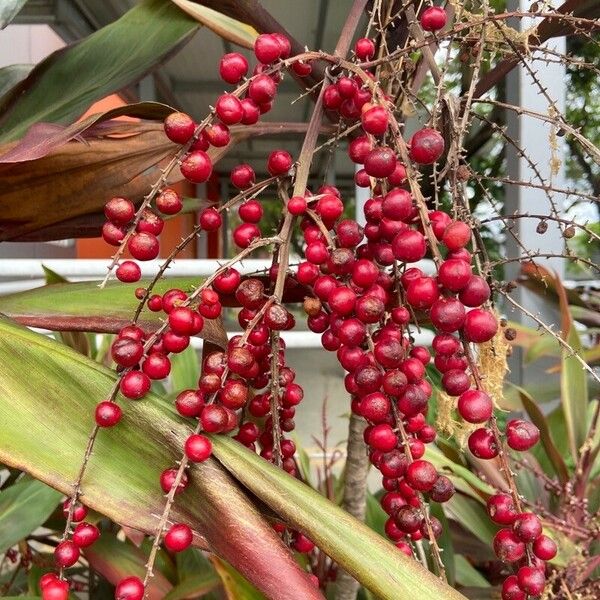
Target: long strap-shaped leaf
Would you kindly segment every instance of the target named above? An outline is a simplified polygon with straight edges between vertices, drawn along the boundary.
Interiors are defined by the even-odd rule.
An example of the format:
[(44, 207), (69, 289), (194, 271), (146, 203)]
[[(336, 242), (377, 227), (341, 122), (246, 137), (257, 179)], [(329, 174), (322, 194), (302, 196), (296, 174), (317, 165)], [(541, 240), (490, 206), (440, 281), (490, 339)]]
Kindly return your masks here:
[(418, 599), (423, 600), (446, 600), (465, 599), (460, 593), (440, 580), (414, 560), (397, 551), (392, 545), (365, 525), (309, 487), (275, 467), (230, 438), (219, 436), (212, 436), (214, 454), (229, 471), (255, 495), (294, 527), (302, 531), (345, 569), (380, 598), (388, 600)]
[[(64, 493), (69, 493), (77, 474), (92, 425), (95, 404), (105, 398), (115, 379), (111, 372), (67, 347), (17, 325), (6, 319), (0, 319), (0, 462), (22, 469)], [(165, 401), (150, 393), (142, 402), (125, 401), (123, 419), (116, 428), (100, 431), (82, 485), (84, 503), (120, 523), (151, 533), (156, 526), (165, 501), (157, 481), (160, 471), (169, 467), (181, 456), (181, 448), (189, 429)], [(211, 549), (234, 566), (268, 597), (277, 600), (318, 599), (322, 596), (235, 482), (214, 459), (191, 468), (189, 487), (176, 503), (170, 518), (174, 521), (186, 522), (205, 537)]]

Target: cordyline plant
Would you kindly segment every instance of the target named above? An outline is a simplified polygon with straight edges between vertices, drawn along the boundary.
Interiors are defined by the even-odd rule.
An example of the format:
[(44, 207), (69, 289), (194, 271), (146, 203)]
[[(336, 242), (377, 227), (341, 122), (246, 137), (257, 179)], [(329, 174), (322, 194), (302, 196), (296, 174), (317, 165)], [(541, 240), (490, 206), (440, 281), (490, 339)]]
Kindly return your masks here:
[[(229, 91), (217, 97), (202, 122), (160, 104), (132, 105), (62, 128), (37, 124), (1, 157), (8, 188), (1, 202), (17, 197), (35, 177), (64, 182), (43, 200), (57, 211), (9, 210), (1, 239), (55, 239), (83, 226), (116, 248), (103, 282), (71, 284), (50, 273), (52, 286), (0, 298), (1, 399), (0, 456), (11, 472), (0, 498), (4, 560), (17, 566), (1, 572), (4, 593), (25, 588), (47, 600), (64, 600), (75, 591), (122, 600), (201, 597), (223, 586), (229, 598), (367, 598), (503, 598), (598, 598), (598, 459), (599, 446), (595, 331), (583, 343), (573, 321), (597, 327), (598, 299), (589, 293), (574, 295), (525, 248), (524, 285), (556, 296), (561, 316), (560, 333), (511, 298), (515, 284), (499, 280), (504, 260), (494, 262), (468, 200), (472, 187), (494, 208), (498, 205), (488, 187), (507, 178), (476, 172), (469, 153), (475, 123), (493, 124), (499, 111), (525, 112), (569, 139), (587, 161), (600, 165), (600, 150), (561, 114), (531, 65), (537, 60), (574, 62), (542, 45), (553, 35), (577, 36), (594, 44), (596, 2), (566, 2), (559, 10), (539, 1), (527, 12), (498, 10), (488, 2), (434, 6), (428, 3), (354, 0), (333, 51), (302, 49), (258, 3), (174, 2), (148, 0), (136, 8), (146, 29), (161, 28), (153, 44), (157, 61), (195, 29), (194, 17), (237, 43), (254, 45), (254, 65), (237, 51), (223, 55), (217, 70)], [(327, 462), (316, 490), (291, 435), (304, 397), (280, 334), (296, 326), (292, 303), (301, 303), (308, 326), (343, 366), (351, 414), (345, 474), (337, 480)], [(267, 160), (268, 178), (257, 181), (253, 167), (241, 163), (230, 172), (236, 195), (200, 211), (198, 225), (171, 250), (153, 278), (142, 282), (139, 261), (157, 259), (164, 219), (181, 212), (185, 202), (169, 184), (182, 176), (193, 184), (207, 182), (219, 158), (239, 139), (280, 130), (304, 135), (299, 156), (275, 148)], [(109, 36), (89, 39), (46, 61), (2, 99), (0, 121), (7, 141), (18, 139), (32, 122), (22, 120), (37, 88), (52, 98), (50, 78), (59, 59), (78, 70), (91, 48), (104, 49)], [(163, 279), (170, 265), (197, 236), (221, 229), (225, 212), (236, 210), (240, 220), (231, 233), (236, 252), (204, 280)], [(559, 408), (539, 408), (535, 389), (503, 389), (509, 341), (537, 356), (557, 357), (562, 377)], [(343, 214), (347, 200), (334, 185), (311, 185), (314, 159), (341, 146), (357, 166), (355, 185), (369, 190), (363, 225)], [(577, 228), (598, 242), (594, 229), (567, 220), (552, 197), (558, 192), (501, 126), (492, 126), (488, 138), (515, 146), (531, 165), (532, 182), (507, 182), (547, 191), (548, 214), (493, 215), (509, 225), (520, 218), (538, 219), (540, 236), (552, 220), (569, 239)], [(260, 124), (276, 100), (282, 77), (294, 77), (315, 102), (308, 124)], [(512, 106), (490, 91), (518, 64), (549, 103), (547, 115)], [(77, 331), (117, 333), (109, 348), (113, 370), (82, 354), (103, 358)], [(80, 88), (69, 109), (59, 102), (48, 112), (54, 122), (69, 122), (91, 99)], [(238, 263), (264, 250), (274, 257), (268, 272), (241, 276)], [(279, 200), (281, 218), (266, 235), (261, 232), (266, 194)], [(502, 306), (524, 311), (546, 335), (499, 318)], [(221, 322), (223, 307), (235, 307), (243, 332), (228, 341)], [(451, 80), (454, 57), (469, 67), (460, 97)], [(149, 123), (126, 124), (110, 121), (121, 113), (164, 121), (164, 131)], [(127, 177), (103, 177), (117, 145)], [(413, 333), (421, 325), (435, 331), (431, 349), (415, 344)], [(373, 497), (365, 488), (369, 467), (379, 471), (383, 491)], [(204, 338), (200, 375), (195, 376), (191, 336)], [(63, 345), (14, 323), (62, 331)], [(19, 472), (24, 471), (66, 495), (60, 513), (51, 516), (58, 494)], [(416, 109), (423, 121), (411, 137), (404, 135), (405, 120)], [(95, 188), (77, 207), (63, 205), (92, 180)], [(526, 17), (538, 25), (523, 36), (508, 24)], [(33, 503), (42, 509), (22, 520), (10, 515)], [(192, 378), (181, 376), (183, 356), (192, 361)], [(170, 377), (174, 403), (157, 382)], [(98, 201), (104, 204), (105, 223), (97, 221)], [(91, 153), (81, 152), (80, 137), (89, 139)], [(555, 255), (577, 260), (570, 250), (559, 248)], [(214, 555), (210, 567), (198, 549)], [(52, 562), (41, 547), (54, 546)], [(583, 201), (591, 194), (568, 191)], [(115, 587), (104, 588), (96, 572)], [(300, 256), (293, 250), (300, 231)], [(494, 306), (494, 291), (504, 303)]]

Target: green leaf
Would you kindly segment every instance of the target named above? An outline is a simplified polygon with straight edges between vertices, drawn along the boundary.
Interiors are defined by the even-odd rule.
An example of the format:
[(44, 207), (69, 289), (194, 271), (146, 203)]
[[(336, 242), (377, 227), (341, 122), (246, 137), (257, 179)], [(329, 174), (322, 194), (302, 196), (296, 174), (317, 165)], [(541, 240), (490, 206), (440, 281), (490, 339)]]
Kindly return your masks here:
[[(57, 506), (61, 496), (60, 493), (41, 482), (26, 478), (0, 491), (0, 554), (30, 534), (44, 523)], [(0, 391), (4, 384), (0, 381)]]
[(476, 570), (466, 558), (460, 554), (455, 555), (456, 575), (456, 582), (462, 586), (469, 587), (490, 587), (490, 584), (480, 572)]
[[(84, 550), (84, 554), (91, 567), (109, 581), (112, 585), (116, 585), (122, 579), (129, 576), (136, 576), (144, 579), (145, 565), (147, 558), (144, 552), (129, 543), (120, 541), (108, 531), (104, 531), (94, 544)], [(154, 576), (150, 580), (148, 590), (148, 597), (152, 600), (161, 600), (173, 587), (159, 570), (154, 569)]]
[(214, 32), (225, 40), (239, 45), (252, 50), (254, 45), (254, 41), (258, 35), (257, 31), (252, 27), (217, 11), (189, 0), (171, 0), (180, 8), (199, 22)]
[(183, 600), (189, 598), (196, 598), (204, 595), (217, 588), (221, 585), (221, 579), (216, 573), (207, 572), (199, 575), (192, 575), (176, 586), (164, 597), (164, 600)]
[(384, 527), (388, 516), (383, 509), (377, 497), (367, 490), (366, 497), (366, 506), (365, 523), (374, 531), (383, 536), (385, 535)]
[(33, 124), (41, 121), (66, 124), (72, 122), (97, 100), (119, 90), (136, 81), (179, 48), (198, 27), (197, 22), (180, 10), (169, 0), (143, 0), (119, 19), (94, 33), (80, 42), (53, 53), (36, 67), (29, 76), (4, 97), (0, 105), (0, 128), (3, 142), (13, 140), (21, 136)]
[(444, 503), (444, 509), (449, 518), (452, 518), (469, 531), (476, 537), (487, 545), (490, 545), (497, 529), (490, 520), (482, 504), (460, 493), (456, 493), (448, 502)]
[(34, 65), (26, 64), (15, 64), (0, 68), (0, 98), (18, 83), (24, 79), (30, 72), (33, 69)]
[(174, 390), (180, 390), (194, 388), (197, 386), (200, 373), (200, 362), (199, 357), (195, 349), (190, 345), (185, 351), (171, 356), (171, 377), (172, 385)]
[(365, 525), (303, 483), (277, 468), (232, 439), (221, 436), (211, 436), (214, 455), (242, 484), (293, 527), (303, 532), (327, 554), (361, 583), (382, 599), (397, 600), (401, 598), (419, 597), (423, 600), (446, 600), (462, 598), (461, 594), (445, 584), (415, 561), (398, 552), (393, 552), (393, 546)]
[(26, 2), (26, 0), (3, 0), (2, 4), (0, 7), (0, 29), (3, 29), (14, 19)]
[(267, 600), (265, 596), (261, 593), (233, 568), (226, 562), (213, 557), (211, 560), (220, 578), (226, 593), (227, 600)]
[[(131, 323), (132, 316), (138, 304), (134, 294), (135, 289), (148, 283), (148, 279), (130, 285), (119, 282), (109, 282), (105, 288), (100, 289), (97, 282), (59, 283), (0, 297), (0, 312), (27, 326), (38, 327), (58, 331), (90, 331), (104, 333), (116, 333), (122, 327)], [(163, 293), (174, 287), (189, 292), (202, 282), (201, 278), (182, 277), (163, 280), (154, 287), (156, 293)], [(200, 337), (223, 347), (228, 342), (220, 319), (211, 320), (207, 319)], [(144, 309), (138, 324), (147, 331), (154, 330), (162, 323), (159, 314)]]
[[(93, 425), (93, 413), (96, 403), (106, 398), (115, 381), (113, 372), (51, 339), (21, 327), (6, 319), (0, 319), (0, 462), (26, 471), (63, 493), (71, 493)], [(178, 416), (171, 403), (149, 393), (141, 402), (125, 401), (123, 418), (117, 427), (99, 432), (82, 481), (82, 502), (116, 522), (149, 533), (154, 533), (165, 499), (158, 483), (159, 473), (181, 459), (183, 443), (191, 431), (188, 423)], [(320, 598), (316, 589), (295, 562), (276, 534), (233, 480), (213, 458), (190, 467), (188, 490), (177, 499), (169, 516), (171, 521), (189, 524), (196, 532), (194, 543), (201, 546), (208, 545), (212, 551), (227, 560), (268, 596), (274, 596), (284, 580), (302, 597), (311, 600)], [(224, 535), (224, 531), (234, 531), (236, 535)]]

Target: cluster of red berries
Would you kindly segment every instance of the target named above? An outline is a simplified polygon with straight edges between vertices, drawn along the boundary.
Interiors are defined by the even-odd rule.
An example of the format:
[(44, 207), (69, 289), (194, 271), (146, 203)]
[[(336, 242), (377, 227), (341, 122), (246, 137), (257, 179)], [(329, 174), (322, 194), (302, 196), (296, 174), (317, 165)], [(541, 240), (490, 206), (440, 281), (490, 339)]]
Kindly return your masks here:
[[(286, 286), (302, 286), (306, 294), (303, 306), (310, 331), (321, 334), (322, 347), (335, 353), (346, 374), (345, 381), (353, 412), (369, 422), (364, 435), (372, 464), (381, 472), (385, 491), (380, 503), (389, 516), (384, 529), (399, 550), (411, 556), (413, 541), (436, 538), (442, 533), (441, 523), (427, 512), (426, 500), (446, 503), (454, 493), (454, 483), (425, 458), (425, 445), (436, 440), (436, 430), (426, 421), (432, 388), (425, 375), (432, 358), (427, 348), (413, 344), (409, 326), (424, 315), (435, 329), (433, 364), (442, 375), (442, 388), (457, 399), (457, 412), (464, 421), (481, 426), (469, 436), (469, 450), (480, 459), (495, 458), (502, 448), (489, 422), (493, 419), (493, 400), (476, 384), (468, 345), (488, 342), (499, 329), (496, 317), (486, 306), (492, 292), (486, 280), (472, 273), (469, 225), (435, 209), (423, 216), (407, 188), (407, 168), (392, 145), (393, 114), (384, 95), (373, 95), (366, 70), (363, 77), (342, 71), (323, 93), (323, 105), (348, 124), (361, 127), (348, 145), (349, 158), (361, 167), (354, 178), (357, 185), (372, 190), (364, 209), (365, 226), (343, 216), (344, 202), (338, 189), (329, 185), (290, 199), (285, 210), (299, 219), (304, 240), (303, 259), (293, 274), (286, 274)], [(212, 445), (205, 433), (234, 433), (234, 439), (295, 476), (295, 443), (285, 435), (293, 430), (296, 407), (304, 394), (285, 358), (285, 343), (276, 333), (294, 328), (295, 318), (272, 293), (279, 271), (275, 264), (266, 277), (243, 278), (233, 266), (221, 268), (206, 286), (189, 295), (178, 289), (148, 296), (142, 287), (135, 292), (151, 311), (164, 312), (167, 324), (150, 338), (135, 324), (121, 329), (110, 350), (120, 373), (119, 391), (128, 399), (140, 399), (149, 391), (152, 381), (168, 377), (171, 366), (169, 354), (182, 352), (203, 328), (204, 320), (219, 317), (226, 298), (234, 297), (239, 306), (238, 321), (245, 333), (231, 339), (225, 349), (206, 356), (198, 386), (178, 393), (174, 404), (179, 414), (196, 422), (196, 431), (186, 439), (183, 450), (188, 462), (203, 462), (211, 456)], [(171, 141), (182, 145), (180, 169), (191, 183), (205, 182), (213, 171), (208, 149), (229, 144), (231, 125), (255, 123), (272, 105), (281, 76), (280, 67), (291, 51), (288, 39), (278, 34), (263, 34), (256, 39), (255, 54), (259, 62), (248, 81), (249, 62), (239, 53), (225, 54), (218, 68), (223, 81), (239, 86), (235, 92), (220, 95), (210, 118), (201, 127), (184, 113), (174, 113), (165, 120), (165, 133)], [(497, 534), (493, 548), (502, 560), (519, 563), (519, 570), (504, 581), (503, 600), (517, 600), (540, 593), (545, 581), (542, 561), (552, 558), (557, 550), (534, 514), (517, 512), (511, 496), (497, 493), (488, 504), (491, 520), (506, 527)], [(105, 240), (119, 246), (125, 239), (132, 257), (145, 261), (156, 257), (163, 215), (177, 214), (183, 206), (175, 191), (163, 187), (141, 215), (127, 199), (113, 198), (106, 206)], [(262, 205), (253, 197), (244, 198), (237, 209), (241, 222), (232, 232), (235, 245), (244, 250), (261, 238)], [(444, 155), (445, 141), (439, 132), (429, 126), (414, 133), (407, 146), (410, 160), (417, 166), (435, 163)], [(57, 549), (57, 564), (62, 568), (74, 565), (86, 540), (93, 543), (91, 526), (83, 523)], [(507, 444), (514, 450), (528, 450), (539, 440), (539, 431), (531, 423), (513, 419), (506, 427)], [(186, 524), (175, 523), (164, 533), (163, 544), (171, 552), (180, 552), (192, 544), (193, 532)], [(183, 493), (188, 483), (186, 472), (171, 466), (159, 475), (163, 492)], [(274, 150), (268, 158), (267, 170), (274, 178), (289, 176), (294, 161), (285, 150)], [(115, 597), (121, 600), (142, 600), (145, 586), (139, 578), (129, 576), (118, 584)], [(112, 399), (96, 406), (96, 424), (110, 428), (120, 422), (121, 409)], [(240, 164), (231, 171), (231, 183), (242, 193), (255, 185), (255, 173), (250, 165)], [(446, 12), (437, 6), (422, 11), (421, 24), (426, 31), (438, 31), (446, 25)], [(210, 206), (199, 215), (200, 229), (213, 232), (223, 225), (219, 207)], [(134, 261), (124, 261), (116, 271), (120, 281), (137, 282), (141, 271)], [(367, 61), (375, 56), (375, 42), (363, 37), (355, 45), (356, 60)], [(311, 552), (315, 546), (299, 531), (292, 532), (292, 547), (299, 552)], [(437, 258), (437, 276), (429, 276), (415, 264), (429, 256)], [(311, 70), (310, 62), (297, 60), (290, 64), (298, 76), (307, 76)], [(48, 575), (44, 589), (65, 589), (65, 581)], [(67, 597), (43, 592), (45, 600)], [(283, 535), (284, 525), (274, 526)]]

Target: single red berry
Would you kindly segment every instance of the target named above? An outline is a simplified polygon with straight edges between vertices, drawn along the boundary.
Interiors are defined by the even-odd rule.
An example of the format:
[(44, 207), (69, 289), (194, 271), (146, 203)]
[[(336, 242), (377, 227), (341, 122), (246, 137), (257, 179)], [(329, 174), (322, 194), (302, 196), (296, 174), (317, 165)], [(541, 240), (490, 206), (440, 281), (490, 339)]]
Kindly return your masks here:
[(443, 374), (441, 383), (445, 391), (452, 396), (459, 396), (470, 388), (470, 378), (465, 372), (458, 369), (450, 369)]
[(299, 216), (305, 213), (307, 208), (307, 203), (305, 198), (301, 196), (293, 196), (288, 202), (286, 206), (287, 210), (294, 216)]
[(557, 552), (557, 545), (552, 539), (545, 535), (539, 535), (535, 540), (533, 544), (533, 551), (536, 557), (542, 560), (547, 561), (552, 560), (556, 556)]
[(337, 88), (340, 94), (344, 98), (351, 99), (356, 93), (358, 89), (358, 84), (353, 78), (344, 76), (338, 79), (336, 83)]
[(343, 100), (336, 85), (332, 84), (327, 87), (324, 92), (323, 97), (323, 104), (326, 109), (333, 110), (338, 110)]
[(115, 591), (115, 600), (143, 600), (145, 591), (143, 582), (137, 577), (132, 576), (121, 580), (117, 585)]
[(420, 232), (412, 229), (406, 229), (395, 236), (392, 242), (392, 251), (396, 259), (403, 262), (412, 263), (421, 260), (425, 255), (427, 250), (427, 246), (425, 238)]
[(249, 98), (245, 98), (241, 100), (243, 112), (241, 123), (245, 125), (251, 125), (257, 123), (260, 117), (261, 109), (257, 103), (253, 99)]
[(166, 188), (160, 192), (155, 201), (156, 207), (162, 214), (172, 215), (177, 214), (184, 207), (180, 196), (173, 188)]
[[(160, 478), (160, 482), (161, 488), (164, 493), (168, 493), (171, 489), (175, 483), (176, 478), (178, 470), (175, 468), (171, 468), (166, 470), (161, 473)], [(183, 473), (176, 490), (176, 495), (184, 491), (188, 484), (188, 479), (187, 474)]]
[(452, 333), (462, 328), (466, 317), (464, 306), (460, 301), (455, 298), (450, 297), (446, 298), (444, 297), (435, 301), (430, 310), (430, 316), (432, 323), (437, 330), (447, 333)]
[(118, 279), (122, 282), (129, 283), (137, 282), (141, 277), (141, 270), (138, 264), (133, 261), (127, 260), (118, 265), (116, 271), (116, 275)]
[(212, 207), (208, 207), (203, 210), (200, 214), (199, 222), (201, 227), (206, 231), (216, 231), (221, 227), (222, 223), (222, 218), (220, 214), (216, 208)]
[(508, 445), (514, 450), (520, 451), (524, 451), (528, 450), (536, 444), (540, 438), (540, 433), (538, 428), (530, 422), (518, 419), (508, 421), (506, 428), (506, 437)]
[(272, 78), (267, 75), (262, 74), (254, 77), (250, 82), (248, 90), (248, 96), (260, 106), (273, 100), (277, 90), (276, 85)]
[(261, 234), (259, 227), (253, 223), (243, 223), (235, 228), (232, 236), (235, 243), (239, 248), (248, 248), (252, 243), (254, 241), (260, 238)]
[(468, 244), (471, 238), (471, 229), (467, 224), (461, 221), (455, 221), (446, 226), (441, 239), (444, 244), (451, 251), (458, 251)]
[(100, 427), (112, 427), (120, 421), (122, 414), (122, 410), (116, 403), (105, 401), (97, 404), (95, 411), (95, 418), (96, 424)]
[(51, 574), (55, 577), (51, 580), (47, 580), (43, 587), (40, 579), (40, 586), (42, 593), (42, 600), (68, 600), (69, 594), (69, 585), (67, 581), (58, 579), (57, 575)]
[(185, 446), (185, 452), (187, 457), (194, 462), (202, 462), (208, 459), (212, 453), (212, 445), (209, 439), (203, 435), (193, 434), (186, 439)]
[[(78, 522), (82, 521), (87, 517), (88, 511), (86, 507), (80, 504), (76, 504), (73, 511), (72, 516), (72, 522)], [(71, 499), (68, 499), (63, 502), (63, 512), (66, 518), (68, 515), (71, 504)]]
[(255, 181), (255, 173), (253, 169), (250, 165), (244, 163), (234, 167), (231, 171), (230, 178), (232, 183), (237, 189), (244, 190), (252, 186)]
[(437, 31), (442, 29), (445, 27), (447, 20), (447, 16), (446, 11), (441, 7), (435, 6), (426, 8), (421, 14), (420, 19), (421, 24), (424, 30), (429, 31)]
[(431, 164), (435, 162), (440, 158), (444, 151), (445, 146), (443, 136), (437, 131), (430, 128), (424, 128), (414, 133), (410, 141), (410, 158), (419, 164)]
[(216, 405), (208, 405), (203, 408), (200, 418), (201, 423), (204, 430), (209, 433), (219, 433), (225, 430), (227, 425), (228, 417), (226, 409), (221, 406)]
[(518, 570), (517, 575), (519, 586), (525, 593), (533, 597), (539, 596), (544, 591), (546, 580), (543, 570), (536, 567), (528, 566), (523, 566)]
[(361, 121), (363, 129), (368, 133), (374, 135), (383, 135), (387, 130), (389, 122), (389, 114), (388, 110), (380, 106), (376, 106), (364, 111), (361, 115)]
[(182, 307), (180, 306), (170, 311), (168, 320), (171, 330), (180, 335), (190, 336), (198, 334), (203, 328), (204, 322), (203, 318), (195, 311), (187, 307)]
[(369, 432), (367, 442), (372, 447), (383, 452), (388, 452), (392, 450), (396, 447), (398, 440), (390, 424), (379, 424), (372, 427)]
[(381, 206), (383, 216), (396, 221), (404, 221), (410, 218), (413, 212), (413, 200), (411, 194), (407, 191), (400, 188), (394, 188), (387, 193), (384, 198)]
[(102, 236), (105, 242), (111, 245), (115, 246), (119, 246), (125, 237), (127, 232), (124, 226), (117, 225), (111, 222), (105, 222), (102, 227)]
[(493, 547), (496, 554), (501, 560), (508, 562), (515, 562), (521, 559), (525, 554), (525, 545), (516, 535), (511, 529), (502, 529), (496, 533), (493, 542)]
[(292, 64), (292, 68), (295, 73), (300, 77), (307, 77), (312, 71), (312, 64), (302, 61), (298, 61)]
[(137, 365), (144, 353), (143, 345), (141, 342), (130, 338), (120, 338), (115, 339), (111, 347), (111, 355), (113, 359), (119, 366), (126, 367), (131, 367)]
[(78, 560), (80, 555), (80, 551), (77, 545), (72, 540), (65, 540), (56, 547), (54, 551), (54, 559), (56, 564), (61, 568), (68, 568), (75, 564)]
[(164, 129), (168, 138), (175, 143), (184, 144), (188, 142), (194, 134), (195, 128), (195, 124), (189, 115), (181, 112), (175, 112), (166, 117), (164, 124)]
[(196, 150), (186, 155), (182, 161), (180, 167), (181, 172), (185, 178), (194, 183), (202, 183), (208, 180), (212, 172), (212, 161), (206, 152), (200, 150)]
[(255, 199), (251, 199), (244, 202), (240, 205), (238, 209), (238, 213), (241, 219), (246, 223), (258, 223), (263, 215), (263, 208), (261, 203)]
[(136, 232), (141, 233), (146, 233), (158, 236), (162, 232), (164, 225), (164, 220), (150, 210), (144, 210), (142, 217), (136, 225)]
[(120, 381), (120, 385), (119, 385), (121, 393), (127, 398), (135, 400), (142, 398), (150, 389), (151, 385), (151, 382), (148, 376), (140, 371), (131, 371), (124, 374)]
[(542, 526), (538, 517), (532, 513), (519, 513), (516, 517), (513, 523), (513, 530), (522, 542), (529, 543), (534, 541), (542, 534)]
[(155, 259), (159, 253), (159, 242), (155, 235), (150, 233), (142, 232), (134, 234), (130, 237), (127, 246), (129, 251), (134, 258), (141, 261), (147, 261)]
[(489, 395), (480, 390), (473, 389), (464, 392), (459, 398), (457, 408), (460, 415), (464, 420), (470, 423), (483, 423), (489, 420), (493, 413), (493, 404)]
[[(215, 147), (224, 147), (228, 145), (231, 139), (231, 135), (228, 126), (221, 122), (217, 122), (207, 127), (204, 131), (205, 137), (209, 144)], [(201, 167), (206, 167), (206, 162), (195, 161)]]
[(490, 298), (491, 292), (489, 285), (482, 277), (475, 275), (471, 275), (466, 284), (460, 291), (459, 296), (460, 301), (467, 307), (479, 307)]
[(429, 492), (431, 499), (435, 502), (443, 503), (449, 500), (455, 494), (455, 488), (453, 482), (447, 477), (443, 475), (439, 475)]
[(216, 115), (224, 124), (229, 125), (237, 124), (242, 120), (243, 114), (243, 108), (239, 99), (233, 94), (222, 94), (217, 100), (215, 107)]
[(84, 548), (93, 544), (99, 537), (100, 533), (97, 527), (92, 524), (83, 522), (78, 524), (75, 528), (72, 538), (73, 542), (80, 548)]
[(374, 56), (375, 52), (375, 45), (372, 39), (366, 38), (361, 38), (356, 41), (355, 47), (355, 53), (357, 57), (361, 60), (365, 61), (370, 59)]
[(176, 396), (175, 404), (177, 411), (183, 416), (193, 418), (199, 416), (205, 404), (203, 394), (198, 390), (193, 390), (189, 389), (181, 392)]
[(364, 167), (366, 171), (370, 176), (378, 178), (383, 178), (387, 177), (393, 173), (395, 169), (397, 160), (394, 151), (387, 147), (376, 147), (367, 154), (364, 161)]
[(188, 548), (192, 542), (193, 536), (191, 528), (185, 524), (175, 524), (171, 526), (165, 535), (163, 542), (166, 548), (171, 552), (180, 552)]
[(314, 543), (301, 533), (297, 533), (294, 537), (293, 546), (296, 551), (302, 553), (308, 553), (312, 551), (315, 547)]
[(493, 522), (502, 525), (512, 525), (512, 524), (517, 516), (517, 514), (513, 499), (509, 494), (499, 493), (490, 497), (487, 502), (487, 510), (490, 517)]
[(171, 370), (171, 362), (165, 354), (158, 352), (151, 352), (142, 364), (142, 370), (150, 379), (157, 380), (163, 379), (167, 377)]
[(277, 38), (272, 34), (261, 34), (256, 39), (254, 45), (254, 53), (259, 61), (264, 64), (270, 64), (281, 58), (282, 48)]
[(216, 291), (222, 294), (232, 294), (238, 287), (241, 281), (241, 275), (235, 268), (227, 268), (215, 278), (213, 285)]
[(504, 580), (502, 587), (502, 600), (526, 600), (526, 593), (520, 588), (517, 577), (516, 575), (510, 575)]
[(133, 203), (127, 199), (122, 197), (114, 197), (105, 204), (104, 213), (108, 220), (117, 225), (124, 225), (130, 222), (135, 217), (135, 208)]
[(457, 292), (466, 287), (472, 277), (471, 272), (471, 266), (462, 260), (454, 259), (449, 260), (445, 260), (440, 266), (438, 274), (438, 280), (448, 291)]
[(424, 492), (431, 490), (438, 477), (436, 469), (430, 462), (423, 460), (416, 460), (410, 464), (407, 468), (405, 476), (406, 481), (416, 490)]
[(268, 172), (273, 176), (281, 175), (287, 173), (290, 169), (293, 163), (291, 155), (287, 152), (282, 150), (275, 150), (269, 154), (267, 165)]
[(497, 457), (499, 450), (495, 437), (491, 429), (487, 428), (479, 428), (472, 432), (468, 439), (468, 444), (470, 451), (478, 458), (488, 460)]
[(496, 318), (490, 311), (482, 309), (473, 309), (466, 314), (463, 329), (464, 334), (468, 341), (478, 343), (482, 343), (491, 340), (498, 330), (498, 323)]
[(229, 53), (222, 56), (219, 66), (219, 72), (222, 79), (226, 82), (232, 84), (236, 84), (240, 82), (243, 77), (248, 73), (248, 61), (241, 53)]

